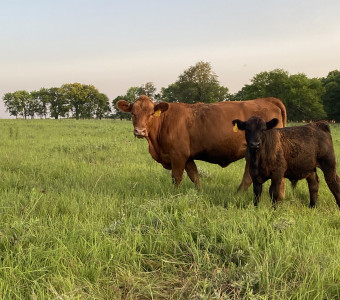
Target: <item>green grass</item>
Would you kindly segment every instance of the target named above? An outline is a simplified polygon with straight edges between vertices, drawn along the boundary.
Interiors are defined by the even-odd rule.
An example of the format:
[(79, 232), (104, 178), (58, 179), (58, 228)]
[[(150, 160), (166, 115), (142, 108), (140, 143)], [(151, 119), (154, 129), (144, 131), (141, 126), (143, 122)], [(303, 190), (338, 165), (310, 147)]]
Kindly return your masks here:
[[(244, 160), (237, 162), (224, 169), (211, 164), (198, 162), (203, 190), (198, 192), (186, 176), (178, 190), (173, 189), (170, 174), (152, 159), (148, 152), (147, 141), (133, 138), (131, 122), (122, 121), (26, 120), (0, 120), (0, 166), (1, 170), (0, 203), (0, 299), (340, 299), (340, 213), (320, 171), (319, 199), (316, 209), (308, 209), (309, 197), (306, 183), (302, 180), (293, 192), (287, 182), (286, 198), (273, 210), (269, 199), (267, 182), (258, 209), (252, 206), (252, 189), (243, 194), (237, 194), (236, 190), (243, 172)], [(332, 134), (337, 157), (340, 157), (340, 127), (332, 124)]]

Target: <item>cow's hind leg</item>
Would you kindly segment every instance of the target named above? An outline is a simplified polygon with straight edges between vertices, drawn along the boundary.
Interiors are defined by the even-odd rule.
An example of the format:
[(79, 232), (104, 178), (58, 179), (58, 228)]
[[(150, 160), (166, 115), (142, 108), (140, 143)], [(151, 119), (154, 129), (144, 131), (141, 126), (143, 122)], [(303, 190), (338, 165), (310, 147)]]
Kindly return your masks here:
[(185, 169), (191, 181), (195, 184), (197, 188), (201, 188), (200, 179), (199, 181), (199, 176), (196, 164), (195, 163), (193, 160), (188, 160), (185, 165)]
[(312, 208), (315, 207), (316, 202), (318, 197), (319, 181), (318, 174), (317, 176), (316, 169), (310, 176), (306, 177), (306, 178), (308, 185), (310, 196), (310, 202), (309, 206)]

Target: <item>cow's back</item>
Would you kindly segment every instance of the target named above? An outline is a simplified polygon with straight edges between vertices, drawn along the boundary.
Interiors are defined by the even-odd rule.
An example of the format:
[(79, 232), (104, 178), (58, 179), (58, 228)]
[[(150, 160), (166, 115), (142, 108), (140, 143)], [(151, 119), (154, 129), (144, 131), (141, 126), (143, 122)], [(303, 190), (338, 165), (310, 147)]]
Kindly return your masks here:
[(171, 103), (167, 112), (165, 112), (162, 121), (161, 134), (160, 134), (163, 153), (171, 151), (179, 152), (183, 151), (187, 154), (189, 158), (196, 159), (218, 164), (222, 166), (226, 166), (230, 163), (244, 157), (246, 148), (244, 132), (233, 132), (232, 119), (247, 119), (255, 115), (262, 117), (267, 121), (276, 117), (279, 121), (278, 127), (282, 127), (286, 125), (286, 111), (281, 101), (274, 98), (266, 98), (246, 101), (231, 101), (209, 104), (199, 103), (195, 104)]
[[(266, 132), (266, 141), (265, 154), (263, 154), (267, 159), (268, 164), (269, 162), (268, 157), (270, 157), (273, 152), (277, 154), (282, 151), (284, 159), (284, 163), (291, 174), (286, 174), (287, 178), (294, 179), (294, 173), (298, 177), (305, 177), (303, 173), (312, 172), (322, 159), (326, 158), (335, 161), (332, 139), (330, 133), (329, 125), (325, 122), (316, 122), (304, 126), (290, 127), (274, 129)], [(278, 164), (278, 159), (276, 158), (274, 163)]]

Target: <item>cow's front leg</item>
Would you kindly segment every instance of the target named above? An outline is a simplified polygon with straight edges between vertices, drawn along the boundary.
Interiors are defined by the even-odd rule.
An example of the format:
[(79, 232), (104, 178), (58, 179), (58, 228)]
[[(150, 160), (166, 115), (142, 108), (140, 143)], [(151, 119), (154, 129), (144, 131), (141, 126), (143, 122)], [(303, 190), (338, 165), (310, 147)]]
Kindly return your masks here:
[(258, 206), (259, 199), (261, 195), (262, 191), (262, 183), (259, 183), (257, 179), (253, 180), (253, 184), (254, 198), (254, 205), (257, 206)]
[(252, 180), (251, 176), (249, 172), (249, 164), (247, 160), (246, 159), (246, 163), (242, 180), (237, 190), (238, 192), (242, 191), (246, 191), (248, 189), (252, 182)]
[(185, 166), (186, 160), (180, 159), (175, 159), (177, 160), (172, 160), (171, 164), (172, 168), (172, 179), (176, 189), (179, 185), (181, 183)]

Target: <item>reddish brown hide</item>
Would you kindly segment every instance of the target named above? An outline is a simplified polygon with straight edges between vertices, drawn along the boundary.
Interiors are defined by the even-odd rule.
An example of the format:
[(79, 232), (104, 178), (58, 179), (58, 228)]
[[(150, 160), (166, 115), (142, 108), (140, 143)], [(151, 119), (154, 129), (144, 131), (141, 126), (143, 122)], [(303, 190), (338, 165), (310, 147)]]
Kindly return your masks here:
[[(233, 119), (247, 119), (254, 115), (262, 116), (267, 121), (276, 117), (279, 121), (277, 126), (282, 127), (286, 125), (286, 109), (282, 102), (275, 98), (267, 98), (244, 101), (229, 101), (210, 104), (199, 103), (195, 104), (173, 103), (162, 102), (158, 104), (153, 103), (147, 96), (141, 96), (132, 104), (124, 100), (117, 101), (118, 110), (131, 113), (135, 136), (148, 139), (149, 151), (154, 160), (162, 164), (164, 168), (172, 170), (172, 176), (176, 187), (181, 183), (184, 169), (193, 183), (200, 187), (200, 182), (195, 160), (200, 160), (226, 167), (231, 163), (245, 157), (246, 143), (243, 131), (234, 133), (231, 123)], [(246, 190), (252, 182), (247, 163), (239, 190)]]

